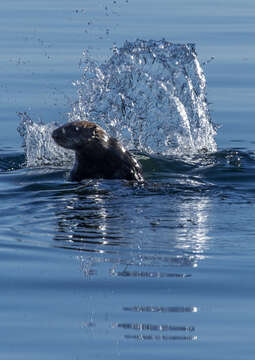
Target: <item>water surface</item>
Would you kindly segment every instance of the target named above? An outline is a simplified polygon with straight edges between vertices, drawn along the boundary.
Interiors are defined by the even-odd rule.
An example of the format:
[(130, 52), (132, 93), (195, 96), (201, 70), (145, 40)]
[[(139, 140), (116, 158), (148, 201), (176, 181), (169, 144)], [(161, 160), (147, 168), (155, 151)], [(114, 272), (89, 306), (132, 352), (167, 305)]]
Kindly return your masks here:
[[(0, 308), (1, 358), (6, 359), (123, 359), (135, 358), (150, 359), (253, 359), (254, 349), (253, 333), (254, 323), (254, 173), (255, 169), (254, 150), (253, 98), (254, 50), (251, 44), (254, 37), (253, 1), (231, 1), (211, 3), (202, 1), (165, 2), (95, 1), (77, 1), (71, 2), (30, 1), (3, 3), (0, 39), (2, 46), (1, 66), (0, 169), (1, 227), (0, 236), (1, 304)], [(77, 90), (72, 84), (83, 77), (79, 62), (85, 49), (100, 64), (109, 59), (113, 42), (120, 48), (126, 40), (133, 42), (138, 38), (159, 40), (163, 38), (176, 44), (195, 43), (199, 61), (205, 71), (210, 118), (205, 118), (223, 127), (217, 129), (217, 150), (210, 152), (198, 152), (190, 156), (139, 156), (147, 183), (141, 187), (119, 180), (92, 180), (79, 184), (67, 181), (71, 160), (65, 163), (44, 155), (52, 148), (50, 143), (41, 157), (34, 151), (37, 164), (25, 165), (27, 152), (22, 148), (22, 140), (17, 130), (21, 120), (16, 112), (28, 112), (33, 123), (41, 129), (40, 118), (46, 123), (66, 121), (68, 112), (73, 114), (72, 104), (78, 99)], [(30, 138), (38, 145), (38, 140), (30, 134)], [(44, 133), (43, 140), (49, 139), (49, 133)]]

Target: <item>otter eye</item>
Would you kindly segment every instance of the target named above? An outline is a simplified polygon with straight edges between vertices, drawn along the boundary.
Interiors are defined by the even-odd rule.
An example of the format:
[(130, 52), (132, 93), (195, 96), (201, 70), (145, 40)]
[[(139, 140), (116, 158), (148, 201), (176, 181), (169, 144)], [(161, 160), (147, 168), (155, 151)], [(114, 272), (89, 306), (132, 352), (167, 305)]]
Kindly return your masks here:
[(75, 131), (79, 131), (79, 129), (76, 125), (75, 130)]
[(123, 153), (127, 152), (126, 151), (126, 150), (121, 144), (120, 147)]

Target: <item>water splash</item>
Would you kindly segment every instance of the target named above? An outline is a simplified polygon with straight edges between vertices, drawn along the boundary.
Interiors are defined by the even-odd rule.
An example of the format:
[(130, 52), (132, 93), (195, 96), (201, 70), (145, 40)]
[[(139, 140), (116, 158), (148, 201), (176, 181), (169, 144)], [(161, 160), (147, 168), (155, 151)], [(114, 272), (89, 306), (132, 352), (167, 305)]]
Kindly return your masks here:
[(158, 41), (148, 41), (138, 40), (133, 43), (126, 41), (122, 48), (114, 48), (112, 57), (103, 64), (98, 64), (85, 53), (82, 64), (83, 70), (83, 75), (81, 80), (75, 83), (78, 89), (79, 99), (74, 105), (70, 120), (87, 120), (96, 122), (114, 136), (121, 140), (126, 147), (133, 148), (150, 154), (177, 155), (195, 153), (203, 149), (211, 152), (216, 151), (216, 144), (214, 138), (216, 131), (211, 121), (206, 99), (206, 79), (197, 57), (194, 44), (183, 45), (170, 43), (164, 40)]
[[(74, 83), (78, 91), (78, 99), (68, 116), (68, 121), (81, 120), (93, 121), (100, 125), (109, 133), (121, 141), (128, 149), (135, 149), (148, 154), (175, 155), (182, 156), (188, 154), (192, 155), (203, 150), (210, 152), (216, 151), (216, 144), (214, 138), (216, 132), (209, 113), (206, 98), (206, 79), (197, 57), (194, 44), (173, 44), (164, 40), (158, 41), (148, 41), (138, 40), (133, 43), (126, 41), (123, 47), (113, 49), (113, 55), (102, 64), (98, 64), (85, 53), (81, 62), (83, 70), (82, 78)], [(33, 122), (25, 112), (21, 115), (22, 121), (18, 130), (24, 140), (27, 166), (56, 165), (62, 165), (73, 160), (73, 153), (56, 146), (50, 135), (57, 124), (38, 124)]]
[(65, 165), (73, 160), (74, 156), (73, 151), (68, 151), (64, 149), (59, 147), (54, 141), (51, 136), (52, 132), (57, 126), (57, 124), (47, 124), (37, 123), (32, 120), (27, 113), (19, 113), (20, 119), (21, 117), (21, 122), (18, 128), (19, 133), (23, 139), (23, 145), (25, 150), (26, 166), (29, 167), (34, 167), (46, 165), (53, 165), (61, 166)]

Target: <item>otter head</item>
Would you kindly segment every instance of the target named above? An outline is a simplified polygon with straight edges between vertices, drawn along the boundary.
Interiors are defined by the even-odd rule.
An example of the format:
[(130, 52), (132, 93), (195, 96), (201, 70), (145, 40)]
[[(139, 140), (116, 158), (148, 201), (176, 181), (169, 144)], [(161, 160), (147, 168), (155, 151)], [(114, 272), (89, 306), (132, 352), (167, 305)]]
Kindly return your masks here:
[(61, 146), (67, 149), (71, 149), (77, 151), (81, 151), (90, 146), (100, 136), (106, 138), (107, 135), (102, 128), (95, 124), (90, 122), (84, 121), (76, 121), (74, 122), (68, 123), (58, 128), (53, 131), (52, 136), (56, 143)]

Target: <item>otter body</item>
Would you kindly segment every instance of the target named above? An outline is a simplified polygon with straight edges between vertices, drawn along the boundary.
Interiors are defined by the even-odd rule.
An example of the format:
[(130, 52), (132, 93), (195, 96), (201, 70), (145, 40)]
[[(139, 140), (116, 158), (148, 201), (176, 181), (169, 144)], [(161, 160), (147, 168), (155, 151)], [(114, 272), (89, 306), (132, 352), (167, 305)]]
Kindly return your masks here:
[(84, 179), (93, 178), (118, 179), (135, 180), (141, 182), (143, 179), (140, 166), (136, 160), (129, 151), (125, 150), (121, 144), (114, 138), (109, 136), (101, 127), (94, 123), (85, 121), (78, 121), (74, 122), (68, 123), (54, 130), (52, 136), (57, 144), (67, 149), (75, 150), (75, 163), (70, 175), (71, 181), (80, 181)]

